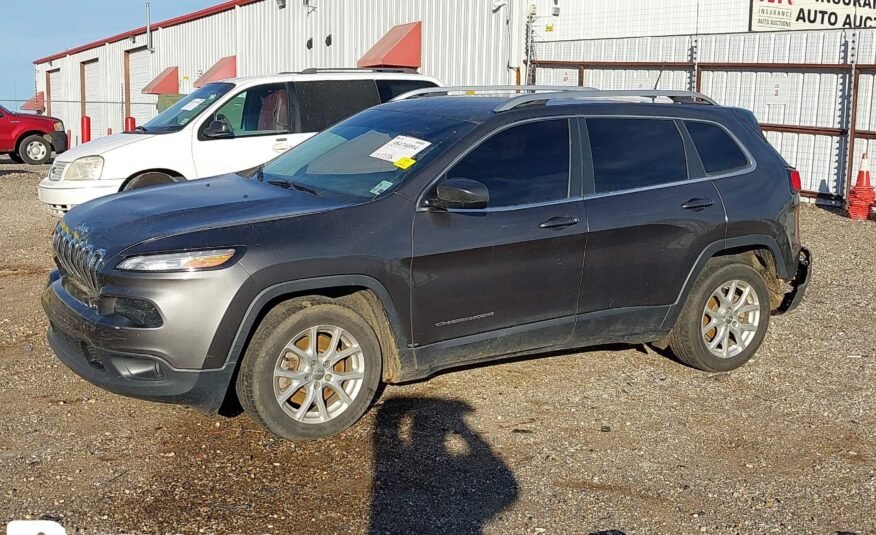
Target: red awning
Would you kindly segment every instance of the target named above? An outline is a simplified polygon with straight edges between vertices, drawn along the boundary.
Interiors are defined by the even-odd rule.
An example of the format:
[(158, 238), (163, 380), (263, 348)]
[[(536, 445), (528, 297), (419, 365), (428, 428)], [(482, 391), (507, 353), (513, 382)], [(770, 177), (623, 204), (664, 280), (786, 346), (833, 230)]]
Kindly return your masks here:
[(390, 29), (358, 62), (358, 67), (402, 67), (418, 69), (421, 65), (421, 49), (422, 23), (418, 21), (396, 26)]
[(236, 65), (236, 56), (221, 57), (213, 66), (194, 82), (194, 87), (199, 88), (208, 83), (217, 81), (229, 78), (233, 78), (237, 76)]
[(141, 92), (144, 94), (152, 94), (156, 95), (169, 94), (179, 94), (179, 71), (177, 66), (165, 68), (159, 75), (146, 85)]
[(39, 91), (32, 97), (24, 103), (21, 107), (22, 110), (27, 110), (41, 112), (45, 111), (45, 97), (43, 91)]

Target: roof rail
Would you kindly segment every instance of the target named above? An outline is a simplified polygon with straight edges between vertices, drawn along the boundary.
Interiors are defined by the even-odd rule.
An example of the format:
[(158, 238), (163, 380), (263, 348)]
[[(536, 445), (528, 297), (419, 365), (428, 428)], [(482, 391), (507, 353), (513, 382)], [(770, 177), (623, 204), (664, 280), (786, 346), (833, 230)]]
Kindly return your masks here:
[(298, 72), (284, 72), (280, 74), (314, 74), (326, 72), (374, 72), (397, 73), (419, 74), (417, 70), (411, 68), (401, 67), (381, 67), (369, 68), (349, 67), (327, 68), (315, 68), (311, 67)]
[(497, 113), (512, 110), (521, 106), (535, 102), (545, 102), (556, 99), (579, 99), (620, 97), (629, 98), (667, 98), (677, 103), (686, 102), (694, 103), (699, 102), (712, 105), (719, 105), (716, 101), (700, 93), (687, 91), (661, 90), (601, 90), (589, 87), (569, 86), (458, 86), (454, 87), (424, 88), (408, 92), (398, 96), (394, 100), (403, 100), (416, 97), (430, 96), (460, 92), (471, 94), (479, 92), (508, 92), (525, 93), (513, 97), (493, 110)]

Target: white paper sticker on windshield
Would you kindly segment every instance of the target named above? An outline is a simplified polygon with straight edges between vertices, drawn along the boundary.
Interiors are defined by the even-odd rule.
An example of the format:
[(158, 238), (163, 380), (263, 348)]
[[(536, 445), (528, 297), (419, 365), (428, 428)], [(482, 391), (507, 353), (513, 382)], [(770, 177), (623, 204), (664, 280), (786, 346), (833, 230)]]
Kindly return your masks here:
[(371, 157), (391, 162), (395, 162), (403, 158), (412, 158), (431, 144), (430, 142), (407, 136), (396, 136), (396, 137), (372, 153)]
[(198, 107), (202, 103), (203, 103), (205, 99), (195, 98), (182, 107), (181, 110), (186, 111), (191, 111)]

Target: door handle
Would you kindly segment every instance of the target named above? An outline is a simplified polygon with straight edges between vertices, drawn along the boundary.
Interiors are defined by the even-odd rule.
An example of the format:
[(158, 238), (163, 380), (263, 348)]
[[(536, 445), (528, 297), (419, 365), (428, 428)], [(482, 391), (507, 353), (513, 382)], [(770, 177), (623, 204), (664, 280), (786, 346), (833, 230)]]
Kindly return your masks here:
[(538, 226), (543, 229), (559, 229), (575, 225), (579, 223), (579, 219), (576, 217), (553, 217), (545, 221)]
[(684, 209), (698, 211), (710, 207), (714, 205), (714, 201), (709, 198), (694, 198), (682, 204), (681, 207)]

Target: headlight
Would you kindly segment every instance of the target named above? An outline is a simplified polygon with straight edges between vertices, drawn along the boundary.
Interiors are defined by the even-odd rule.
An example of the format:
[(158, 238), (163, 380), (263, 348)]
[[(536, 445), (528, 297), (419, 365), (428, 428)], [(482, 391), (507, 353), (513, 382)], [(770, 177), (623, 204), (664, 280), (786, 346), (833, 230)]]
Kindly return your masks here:
[(64, 126), (62, 122), (55, 122), (53, 126), (55, 131), (64, 131)]
[(116, 269), (128, 271), (157, 272), (178, 271), (194, 271), (219, 267), (229, 261), (235, 254), (235, 249), (220, 249), (214, 250), (148, 255), (132, 257), (125, 260), (118, 265)]
[(101, 178), (102, 171), (104, 163), (104, 159), (99, 156), (88, 156), (73, 161), (67, 168), (63, 176), (63, 180), (96, 180)]

